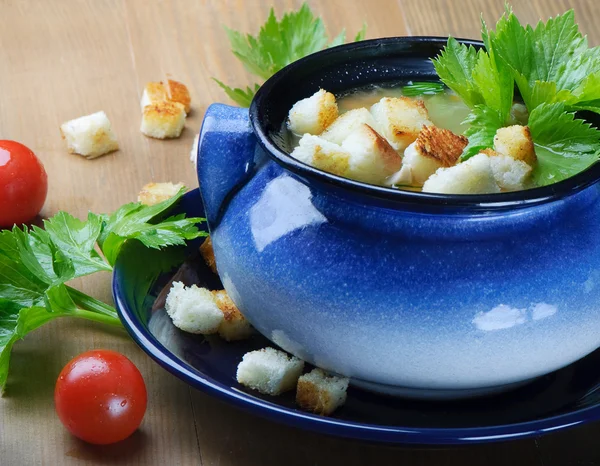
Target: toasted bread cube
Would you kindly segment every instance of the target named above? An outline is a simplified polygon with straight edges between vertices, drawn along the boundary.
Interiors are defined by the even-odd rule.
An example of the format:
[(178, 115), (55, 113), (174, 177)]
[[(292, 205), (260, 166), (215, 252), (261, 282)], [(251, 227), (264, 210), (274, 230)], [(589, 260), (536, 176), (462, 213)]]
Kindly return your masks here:
[(350, 165), (350, 154), (342, 149), (339, 145), (326, 141), (318, 136), (314, 136), (306, 133), (300, 140), (298, 145), (291, 154), (291, 156), (305, 163), (325, 171), (341, 176), (348, 176), (348, 172)]
[(237, 369), (237, 381), (243, 385), (267, 395), (278, 395), (284, 392), (291, 390), (295, 387), (304, 367), (304, 361), (293, 356), (289, 356), (282, 351), (269, 347), (263, 349), (249, 352), (245, 354)]
[(146, 106), (169, 100), (167, 90), (162, 82), (148, 82), (144, 88), (140, 104), (142, 112)]
[(492, 152), (489, 152), (492, 171), (495, 179), (500, 188), (504, 191), (516, 191), (526, 189), (532, 171), (532, 167), (526, 163), (508, 156)]
[(404, 151), (408, 145), (414, 142), (417, 138), (421, 130), (425, 126), (433, 126), (423, 101), (404, 97), (393, 98), (385, 97), (372, 106), (370, 111), (383, 135), (397, 151)]
[(198, 150), (199, 142), (199, 134), (196, 134), (193, 143), (190, 153), (190, 160), (196, 167), (197, 163)]
[(199, 249), (201, 255), (206, 263), (212, 271), (213, 273), (217, 274), (216, 261), (212, 245), (212, 241), (209, 235), (203, 242)]
[(183, 84), (174, 80), (168, 79), (167, 82), (167, 90), (170, 101), (179, 103), (183, 105), (185, 110), (186, 114), (189, 114), (191, 107), (191, 97), (188, 88)]
[(225, 290), (212, 291), (216, 304), (223, 313), (224, 318), (219, 327), (218, 334), (227, 341), (233, 341), (246, 339), (253, 334), (253, 330), (250, 324), (235, 305)]
[(494, 138), (494, 149), (499, 153), (503, 155), (509, 156), (517, 160), (521, 160), (533, 167), (536, 161), (536, 156), (530, 131), (527, 126), (514, 125), (498, 129)]
[(416, 141), (407, 147), (405, 151), (401, 170), (389, 180), (389, 184), (402, 184), (414, 186), (421, 186), (438, 168), (454, 166), (469, 141), (463, 136), (457, 135), (448, 130), (438, 128), (434, 126), (425, 126), (420, 133)]
[(294, 133), (298, 135), (310, 134), (315, 135), (321, 134), (338, 116), (338, 108), (334, 95), (321, 89), (310, 97), (298, 101), (291, 109), (288, 116), (288, 128)]
[(109, 120), (105, 112), (101, 111), (85, 116), (71, 120), (61, 125), (60, 129), (62, 136), (67, 142), (69, 152), (78, 154), (90, 159), (96, 158), (116, 150), (119, 148), (115, 133), (113, 131)]
[(346, 138), (342, 144), (342, 149), (350, 154), (348, 174), (351, 178), (364, 182), (378, 184), (383, 183), (387, 178), (400, 169), (402, 163), (402, 159), (398, 153), (391, 147), (387, 140), (377, 133), (373, 128), (366, 124), (357, 127), (351, 135)]
[(359, 128), (364, 124), (366, 124), (377, 131), (377, 124), (368, 109), (364, 108), (359, 108), (347, 111), (336, 119), (321, 135), (322, 138), (328, 141), (339, 145)]
[(472, 194), (497, 193), (501, 191), (495, 180), (489, 157), (485, 154), (481, 153), (463, 162), (451, 167), (438, 169), (423, 185), (423, 192), (450, 194)]
[(316, 368), (310, 372), (301, 376), (298, 380), (296, 396), (296, 403), (303, 409), (321, 415), (329, 415), (345, 403), (347, 395), (347, 390), (349, 383), (349, 378), (327, 375), (323, 370)]
[(169, 199), (174, 196), (184, 187), (183, 183), (174, 184), (169, 182), (163, 183), (149, 183), (144, 186), (138, 195), (138, 201), (145, 205), (151, 206)]
[(197, 334), (213, 334), (217, 332), (224, 318), (223, 312), (219, 308), (215, 302), (213, 295), (208, 289), (198, 287), (194, 285), (186, 288), (182, 282), (174, 282), (166, 300), (165, 309), (176, 327), (186, 332)]
[(141, 132), (147, 136), (159, 139), (176, 138), (180, 136), (185, 124), (186, 116), (185, 110), (182, 104), (168, 101), (164, 101), (148, 105), (144, 107), (141, 128)]

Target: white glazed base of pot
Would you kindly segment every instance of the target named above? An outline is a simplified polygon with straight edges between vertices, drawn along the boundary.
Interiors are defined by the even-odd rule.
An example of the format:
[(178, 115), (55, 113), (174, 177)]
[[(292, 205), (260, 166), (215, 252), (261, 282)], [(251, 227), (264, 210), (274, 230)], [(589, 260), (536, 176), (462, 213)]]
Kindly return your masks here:
[(458, 400), (498, 394), (507, 391), (523, 386), (535, 380), (535, 378), (514, 383), (497, 386), (468, 389), (451, 389), (447, 390), (439, 389), (423, 389), (379, 384), (358, 379), (351, 379), (350, 384), (355, 387), (375, 393), (389, 396), (428, 400)]

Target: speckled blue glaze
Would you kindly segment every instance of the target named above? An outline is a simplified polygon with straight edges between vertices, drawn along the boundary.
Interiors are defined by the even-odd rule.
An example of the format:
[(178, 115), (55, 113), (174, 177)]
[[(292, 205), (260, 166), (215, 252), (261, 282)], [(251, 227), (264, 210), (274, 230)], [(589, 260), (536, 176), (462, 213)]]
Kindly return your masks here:
[(470, 202), (467, 196), (441, 196), (395, 193), (321, 173), (287, 158), (256, 118), (280, 76), (255, 99), (253, 128), (246, 110), (215, 104), (207, 110), (199, 147), (198, 174), (220, 276), (228, 293), (260, 332), (282, 348), (318, 366), (351, 377), (355, 384), (379, 391), (404, 393), (413, 396), (462, 397), (533, 379), (570, 364), (600, 347), (600, 189), (591, 182), (552, 191), (534, 190), (523, 203), (513, 195), (480, 196)]

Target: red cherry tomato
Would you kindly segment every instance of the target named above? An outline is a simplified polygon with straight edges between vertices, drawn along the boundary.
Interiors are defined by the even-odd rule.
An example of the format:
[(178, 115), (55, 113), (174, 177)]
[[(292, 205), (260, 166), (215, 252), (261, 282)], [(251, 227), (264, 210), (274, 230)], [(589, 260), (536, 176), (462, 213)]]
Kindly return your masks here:
[(119, 353), (107, 350), (95, 350), (83, 353), (72, 360), (63, 368), (56, 383), (55, 394), (55, 407), (61, 422), (74, 436), (93, 444), (108, 444), (120, 441), (130, 436), (139, 426), (145, 413), (147, 402), (147, 394), (144, 381), (139, 371), (131, 361)]
[(33, 219), (41, 210), (45, 201), (47, 193), (47, 175), (41, 162), (29, 148), (15, 141), (0, 140), (0, 228), (8, 228), (15, 224), (19, 225)]

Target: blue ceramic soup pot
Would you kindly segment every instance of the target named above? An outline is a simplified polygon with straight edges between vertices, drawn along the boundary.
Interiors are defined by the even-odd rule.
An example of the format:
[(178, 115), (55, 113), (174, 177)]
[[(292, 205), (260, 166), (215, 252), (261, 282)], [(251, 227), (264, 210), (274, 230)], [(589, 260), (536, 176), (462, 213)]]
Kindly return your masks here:
[(502, 390), (551, 372), (580, 359), (600, 346), (600, 199), (598, 166), (556, 185), (519, 192), (488, 195), (440, 195), (403, 191), (356, 182), (317, 170), (291, 158), (281, 131), (292, 104), (322, 88), (338, 94), (367, 85), (436, 78), (430, 59), (442, 49), (447, 39), (414, 37), (371, 40), (328, 49), (291, 64), (266, 82), (253, 100), (250, 110), (215, 104), (208, 109), (202, 126), (198, 157), (198, 175), (219, 272), (228, 293), (257, 330), (285, 350), (320, 367), (350, 377), (355, 385), (378, 391), (420, 397), (462, 397)]

